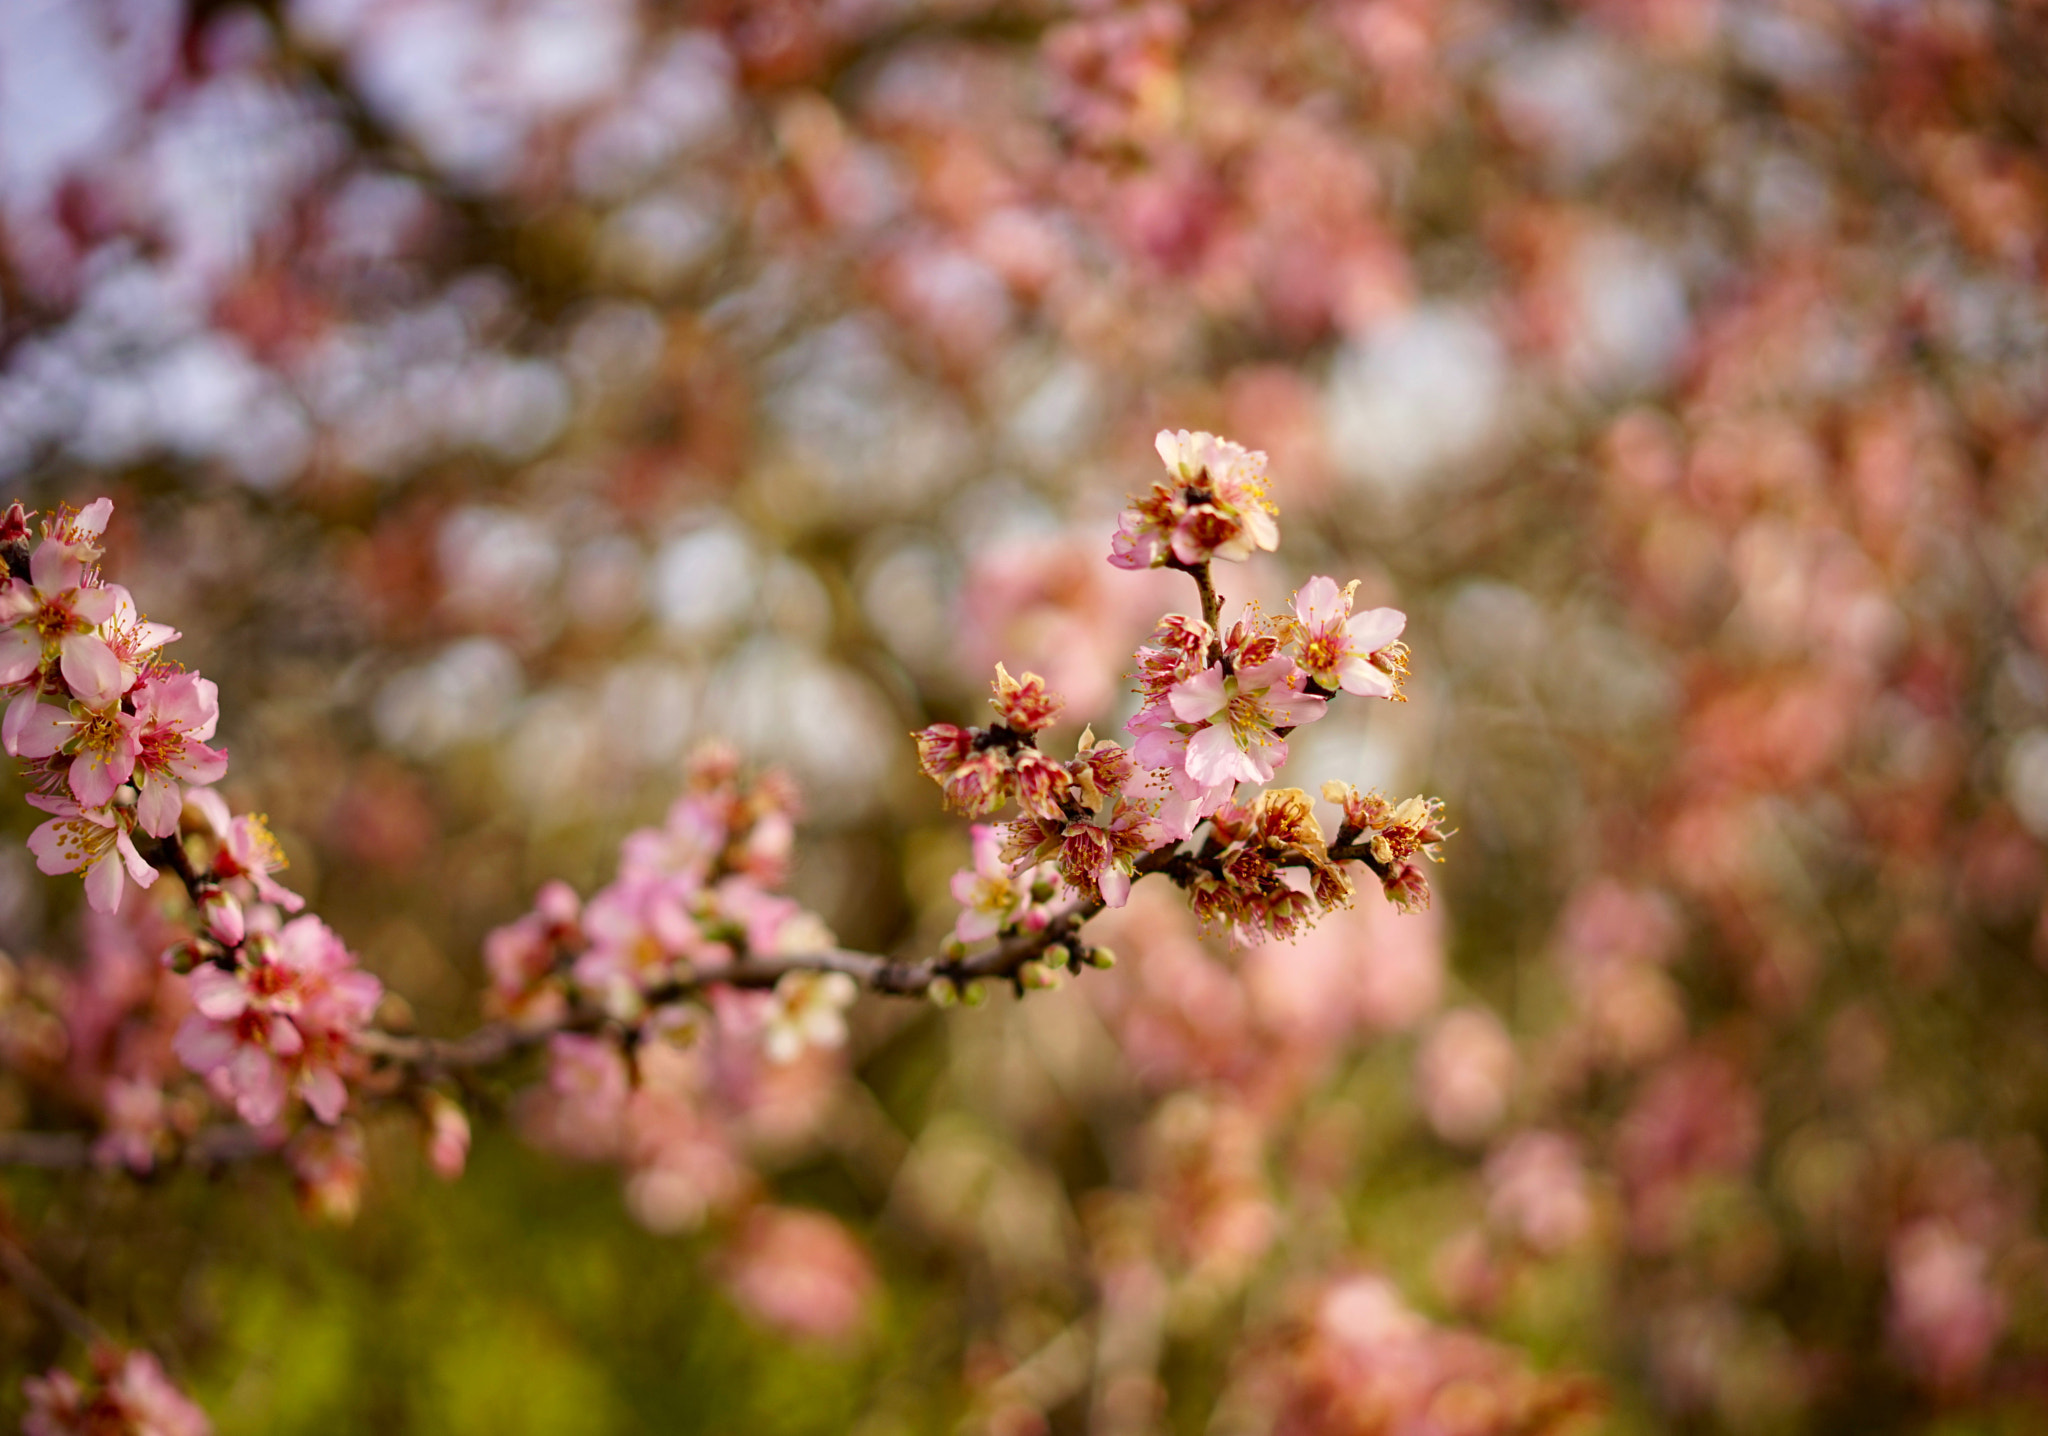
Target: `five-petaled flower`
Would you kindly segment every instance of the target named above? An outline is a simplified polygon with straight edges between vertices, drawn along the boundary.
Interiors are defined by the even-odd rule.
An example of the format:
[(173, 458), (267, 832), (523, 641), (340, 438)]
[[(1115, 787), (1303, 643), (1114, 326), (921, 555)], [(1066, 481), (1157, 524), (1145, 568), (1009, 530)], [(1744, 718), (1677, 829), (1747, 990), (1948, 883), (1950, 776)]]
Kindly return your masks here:
[(107, 808), (84, 809), (71, 799), (30, 796), (31, 801), (54, 815), (31, 833), (27, 844), (42, 872), (53, 875), (84, 870), (86, 898), (93, 910), (109, 914), (118, 911), (127, 880), (145, 889), (156, 882), (159, 872), (142, 857), (131, 836), (136, 815), (130, 810)]
[(1352, 615), (1357, 579), (1340, 589), (1332, 578), (1317, 575), (1297, 592), (1294, 603), (1300, 669), (1318, 686), (1331, 692), (1340, 690), (1360, 696), (1394, 699), (1400, 697), (1400, 682), (1406, 671), (1406, 647), (1398, 641), (1406, 622), (1404, 613), (1387, 606)]

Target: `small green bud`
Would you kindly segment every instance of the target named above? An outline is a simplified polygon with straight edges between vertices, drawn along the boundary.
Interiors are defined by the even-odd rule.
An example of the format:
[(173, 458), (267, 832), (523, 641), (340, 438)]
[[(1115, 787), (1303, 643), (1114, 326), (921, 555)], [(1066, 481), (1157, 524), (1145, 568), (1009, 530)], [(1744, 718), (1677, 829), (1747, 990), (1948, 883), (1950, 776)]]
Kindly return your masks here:
[(941, 945), (941, 953), (947, 960), (956, 962), (964, 959), (967, 955), (968, 949), (966, 944), (957, 938), (949, 938)]
[(927, 987), (927, 995), (934, 1005), (942, 1009), (951, 1008), (959, 999), (959, 993), (954, 983), (949, 978), (941, 977), (933, 980)]
[(1104, 947), (1097, 947), (1090, 950), (1086, 959), (1090, 965), (1100, 969), (1112, 969), (1116, 964), (1116, 956), (1111, 949)]
[(163, 965), (177, 975), (189, 975), (198, 965), (210, 959), (214, 947), (200, 939), (186, 938), (170, 946), (162, 956)]
[(966, 1007), (977, 1008), (986, 1004), (988, 995), (986, 985), (978, 979), (967, 982), (961, 993), (961, 1001)]
[(1048, 946), (1043, 952), (1043, 962), (1045, 966), (1056, 971), (1066, 970), (1069, 966), (1073, 955), (1071, 949), (1062, 943), (1055, 943)]
[(1054, 887), (1049, 881), (1039, 880), (1033, 884), (1030, 890), (1030, 898), (1033, 903), (1042, 904), (1050, 901), (1054, 894)]
[(1052, 969), (1047, 963), (1035, 960), (1026, 963), (1020, 968), (1019, 977), (1024, 987), (1039, 990), (1056, 990), (1063, 986), (1064, 979), (1061, 973)]

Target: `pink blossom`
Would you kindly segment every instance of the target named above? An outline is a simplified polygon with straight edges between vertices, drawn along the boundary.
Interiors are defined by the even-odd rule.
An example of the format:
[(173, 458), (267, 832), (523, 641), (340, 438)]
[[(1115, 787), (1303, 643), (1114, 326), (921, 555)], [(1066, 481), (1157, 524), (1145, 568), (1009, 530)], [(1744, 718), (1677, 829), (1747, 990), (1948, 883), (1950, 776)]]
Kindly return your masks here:
[(207, 933), (224, 947), (232, 949), (241, 945), (247, 933), (247, 919), (241, 904), (232, 894), (216, 887), (207, 889), (200, 900), (200, 911)]
[(304, 908), (304, 899), (275, 881), (269, 874), (289, 866), (282, 849), (262, 815), (243, 814), (231, 817), (226, 802), (218, 794), (204, 787), (185, 791), (184, 803), (203, 818), (219, 842), (210, 873), (222, 882), (245, 878), (258, 898), (293, 913)]
[(955, 922), (954, 937), (962, 943), (976, 943), (992, 938), (1014, 921), (1029, 901), (1029, 883), (1012, 875), (1009, 865), (1001, 859), (1002, 837), (995, 827), (978, 823), (972, 826), (972, 867), (956, 872), (951, 879), (951, 894), (963, 909)]
[(24, 708), (20, 699), (10, 706), (8, 734), (13, 754), (33, 760), (67, 757), (66, 776), (69, 790), (87, 808), (104, 807), (131, 775), (141, 748), (141, 717), (123, 711), (118, 690), (94, 707), (78, 700), (63, 708), (32, 701)]
[(32, 795), (30, 800), (55, 815), (32, 832), (27, 844), (41, 871), (51, 875), (83, 870), (86, 899), (94, 911), (111, 914), (119, 909), (127, 880), (145, 889), (153, 885), (159, 874), (138, 852), (130, 835), (136, 815), (130, 810), (107, 808), (84, 808), (67, 798), (41, 798)]
[(1265, 455), (1204, 432), (1161, 431), (1154, 443), (1171, 476), (1123, 512), (1112, 540), (1111, 564), (1124, 569), (1157, 568), (1170, 560), (1189, 567), (1215, 559), (1242, 561), (1255, 550), (1272, 551), (1278, 543), (1277, 509), (1266, 496)]
[(285, 1159), (292, 1172), (301, 1210), (308, 1215), (342, 1226), (352, 1222), (360, 1210), (363, 1184), (367, 1174), (367, 1154), (360, 1126), (352, 1122), (333, 1127), (311, 1127), (298, 1132), (285, 1149)]
[(716, 965), (729, 959), (729, 949), (706, 939), (690, 909), (698, 890), (690, 880), (663, 878), (644, 871), (634, 875), (623, 875), (593, 896), (581, 915), (580, 929), (591, 945), (576, 959), (571, 972), (577, 985), (596, 996), (607, 1010), (621, 1016), (638, 1016), (644, 993), (677, 977), (680, 965), (698, 961)]
[(567, 883), (553, 881), (544, 886), (536, 898), (534, 910), (516, 921), (493, 930), (485, 938), (483, 954), (491, 985), (488, 1003), (492, 1013), (537, 1027), (551, 1025), (566, 1009), (567, 998), (555, 976), (558, 953), (564, 948), (583, 943), (580, 899)]
[(864, 1319), (877, 1285), (871, 1264), (840, 1223), (820, 1213), (765, 1206), (751, 1212), (724, 1267), (724, 1282), (735, 1303), (757, 1321), (793, 1336), (828, 1341), (841, 1340), (853, 1334)]
[(155, 836), (168, 838), (176, 832), (184, 804), (180, 781), (202, 786), (215, 782), (225, 773), (228, 755), (205, 744), (218, 726), (219, 708), (216, 684), (191, 672), (157, 672), (147, 675), (132, 692), (136, 721), (137, 814), (140, 827)]
[(462, 1175), (471, 1143), (470, 1123), (462, 1107), (452, 1099), (438, 1092), (429, 1092), (424, 1100), (424, 1113), (427, 1124), (427, 1153), (430, 1166), (441, 1179), (452, 1181)]
[(1220, 664), (1209, 667), (1176, 685), (1166, 697), (1175, 719), (1191, 726), (1182, 765), (1188, 776), (1205, 790), (1239, 782), (1265, 783), (1286, 759), (1287, 747), (1281, 732), (1319, 719), (1325, 712), (1326, 700), (1303, 692), (1304, 680), (1295, 662), (1282, 655), (1252, 668), (1226, 673)]
[(1158, 846), (1163, 837), (1158, 822), (1149, 810), (1117, 793), (1108, 805), (1108, 816), (1067, 824), (1059, 835), (1053, 860), (1067, 883), (1084, 892), (1094, 889), (1109, 908), (1121, 908), (1129, 896), (1136, 859)]
[(274, 937), (252, 937), (243, 950), (246, 961), (231, 972), (209, 963), (193, 971), (190, 984), (195, 1010), (177, 1033), (178, 1057), (253, 1125), (264, 1127), (282, 1115), (289, 1094), (298, 1093), (323, 1123), (335, 1123), (347, 1102), (346, 1079), (359, 1063), (353, 1039), (370, 1022), (383, 991), (378, 979), (358, 969), (354, 956), (318, 917), (304, 916), (284, 925)]
[(118, 597), (111, 589), (89, 585), (85, 562), (76, 547), (46, 539), (31, 554), (29, 578), (12, 578), (0, 585), (0, 687), (19, 683), (54, 666), (70, 690), (94, 707), (102, 706), (125, 690), (127, 678), (120, 659), (96, 630), (117, 614)]
[(105, 589), (115, 597), (114, 613), (100, 626), (100, 635), (117, 657), (130, 684), (143, 673), (157, 650), (182, 636), (179, 631), (168, 625), (149, 621), (142, 617), (128, 589), (118, 584), (106, 584)]
[(1011, 758), (1011, 782), (1017, 802), (1025, 810), (1048, 820), (1058, 820), (1063, 814), (1062, 802), (1073, 780), (1066, 766), (1034, 749), (1022, 749)]
[(1009, 795), (1010, 779), (1009, 766), (1002, 751), (995, 748), (987, 748), (971, 755), (954, 768), (941, 785), (947, 804), (968, 817), (987, 815), (1001, 807)]
[(1491, 1013), (1479, 1008), (1461, 1008), (1441, 1016), (1426, 1038), (1416, 1058), (1417, 1096), (1430, 1126), (1446, 1140), (1464, 1144), (1477, 1141), (1498, 1125), (1506, 1113), (1516, 1065), (1515, 1048), (1503, 1024)]
[(547, 1090), (551, 1101), (543, 1113), (542, 1131), (552, 1145), (582, 1158), (599, 1158), (613, 1154), (620, 1137), (631, 1083), (625, 1060), (614, 1043), (602, 1037), (560, 1033), (549, 1040)]
[(113, 511), (112, 499), (102, 497), (74, 512), (63, 505), (42, 524), (46, 542), (82, 564), (91, 564), (101, 557), (103, 550), (101, 540)]
[(943, 783), (972, 750), (973, 732), (951, 724), (937, 723), (912, 734), (918, 748), (918, 759), (921, 769), (936, 782)]
[(1922, 1383), (1937, 1390), (1955, 1391), (1978, 1379), (2006, 1324), (2006, 1304), (1989, 1279), (1987, 1250), (1944, 1221), (1926, 1218), (1907, 1227), (1892, 1238), (1888, 1255), (1890, 1286), (1889, 1326), (1892, 1342), (1905, 1364)]
[(845, 1045), (848, 1034), (845, 1012), (859, 996), (859, 985), (846, 973), (797, 971), (786, 974), (777, 982), (763, 1028), (763, 1050), (771, 1061), (785, 1064), (796, 1060), (808, 1048), (836, 1049)]
[(1333, 578), (1318, 575), (1305, 584), (1295, 597), (1294, 610), (1299, 629), (1298, 658), (1301, 669), (1320, 687), (1365, 696), (1393, 699), (1399, 696), (1399, 677), (1405, 671), (1406, 649), (1397, 642), (1405, 626), (1405, 615), (1393, 608), (1376, 608), (1354, 616), (1351, 611), (1358, 580), (1339, 589)]
[(1587, 1233), (1593, 1216), (1578, 1146), (1569, 1138), (1555, 1132), (1529, 1131), (1516, 1135), (1486, 1160), (1485, 1172), (1489, 1218), (1542, 1254), (1554, 1254), (1577, 1244)]
[(62, 1369), (24, 1382), (27, 1409), (22, 1429), (24, 1436), (211, 1436), (212, 1429), (204, 1413), (171, 1383), (152, 1354), (101, 1347), (93, 1351), (91, 1376), (84, 1383)]

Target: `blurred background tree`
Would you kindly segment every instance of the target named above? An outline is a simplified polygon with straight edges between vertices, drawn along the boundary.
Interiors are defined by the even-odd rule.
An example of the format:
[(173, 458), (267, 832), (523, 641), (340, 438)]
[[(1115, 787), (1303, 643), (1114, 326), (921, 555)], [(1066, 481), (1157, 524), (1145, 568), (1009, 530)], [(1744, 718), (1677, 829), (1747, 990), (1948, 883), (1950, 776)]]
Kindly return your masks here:
[[(1489, 1431), (2037, 1430), (2048, 1394), (2041, 1176), (2048, 1065), (2048, 302), (2048, 9), (2027, 0), (1291, 0), (1133, 5), (984, 0), (310, 0), (273, 7), (157, 0), (16, 0), (0, 9), (0, 475), (31, 505), (116, 496), (109, 564), (223, 692), (231, 797), (270, 814), (303, 889), (431, 1032), (474, 1023), (483, 939), (557, 875), (588, 892), (626, 831), (663, 811), (692, 742), (716, 734), (794, 772), (808, 800), (795, 891), (854, 945), (928, 951), (947, 931), (967, 837), (915, 771), (908, 730), (977, 712), (993, 661), (1043, 672), (1103, 734), (1121, 727), (1130, 649), (1182, 590), (1102, 563), (1121, 496), (1150, 481), (1154, 428), (1209, 428), (1271, 453), (1284, 545), (1225, 589), (1276, 606), (1312, 571), (1411, 613), (1412, 704), (1305, 730), (1297, 763), (1317, 776), (1445, 795), (1461, 832), (1428, 916), (1361, 907), (1298, 942), (1229, 953), (1145, 893), (1112, 925), (1116, 973), (967, 1014), (870, 1001), (855, 1015), (854, 1072), (748, 1132), (789, 1217), (649, 1235), (606, 1175), (525, 1146), (509, 1080), (462, 1184), (425, 1186), (410, 1126), (372, 1123), (368, 1185), (353, 1226), (302, 1221), (281, 1172), (0, 1175), (0, 1194), (49, 1269), (110, 1328), (155, 1346), (226, 1431)], [(39, 877), (18, 841), (0, 852), (0, 938), (18, 974), (81, 949), (75, 891)], [(69, 1348), (0, 1289), (0, 1407)], [(0, 1127), (48, 1119), (29, 1083), (0, 1073)]]

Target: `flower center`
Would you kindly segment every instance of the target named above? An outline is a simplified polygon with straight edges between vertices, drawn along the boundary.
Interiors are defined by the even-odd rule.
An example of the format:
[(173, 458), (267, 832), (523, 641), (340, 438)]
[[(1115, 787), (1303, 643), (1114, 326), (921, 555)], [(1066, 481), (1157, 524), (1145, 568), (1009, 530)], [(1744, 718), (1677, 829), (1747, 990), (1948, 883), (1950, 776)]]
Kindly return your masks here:
[(1341, 646), (1335, 636), (1327, 629), (1314, 634), (1305, 644), (1303, 651), (1303, 666), (1312, 672), (1320, 674), (1334, 671), (1341, 657)]
[(1232, 696), (1226, 707), (1226, 716), (1234, 738), (1241, 748), (1263, 740), (1263, 734), (1274, 729), (1273, 716), (1263, 701), (1264, 689), (1251, 693), (1240, 693)]

